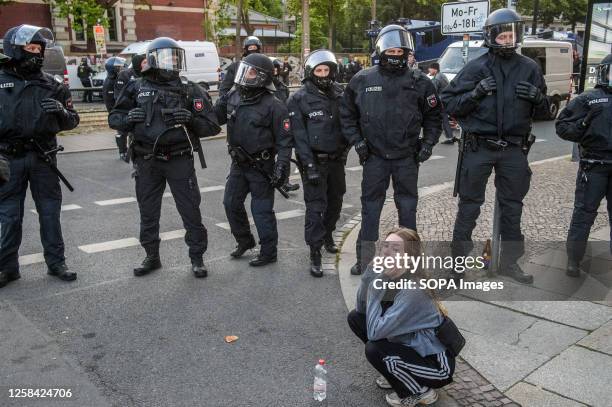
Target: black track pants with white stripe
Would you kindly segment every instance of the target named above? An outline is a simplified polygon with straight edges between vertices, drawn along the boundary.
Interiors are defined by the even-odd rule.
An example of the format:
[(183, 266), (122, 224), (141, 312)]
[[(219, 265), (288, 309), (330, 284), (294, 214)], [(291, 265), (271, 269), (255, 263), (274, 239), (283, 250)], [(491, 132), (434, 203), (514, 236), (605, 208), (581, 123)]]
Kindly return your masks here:
[(385, 340), (373, 341), (368, 341), (367, 337), (365, 315), (354, 310), (349, 313), (348, 318), (349, 325), (353, 331), (365, 344), (365, 354), (367, 359), (377, 371), (385, 377), (399, 397), (404, 398), (412, 394), (421, 394), (429, 388), (439, 388), (451, 383), (455, 367), (455, 358), (447, 352), (422, 357), (412, 348)]

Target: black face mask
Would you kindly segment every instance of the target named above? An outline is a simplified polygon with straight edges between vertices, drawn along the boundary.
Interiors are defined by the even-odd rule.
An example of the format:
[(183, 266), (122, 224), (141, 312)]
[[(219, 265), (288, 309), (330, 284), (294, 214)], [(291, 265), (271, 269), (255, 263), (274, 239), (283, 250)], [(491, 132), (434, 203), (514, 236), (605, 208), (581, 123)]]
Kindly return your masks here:
[(257, 97), (264, 92), (264, 88), (258, 87), (254, 87), (238, 86), (238, 88), (241, 98), (243, 101), (252, 99)]
[(326, 90), (330, 89), (333, 82), (331, 78), (329, 76), (325, 77), (319, 77), (313, 74), (312, 78), (312, 82), (320, 89), (325, 91)]
[(405, 69), (407, 65), (407, 58), (405, 54), (400, 56), (390, 56), (383, 53), (380, 58), (380, 66), (384, 69), (391, 72), (397, 72)]
[(501, 57), (506, 59), (511, 58), (515, 53), (516, 55), (516, 49), (514, 48), (494, 48), (493, 50), (495, 54), (499, 55)]
[(22, 51), (23, 57), (19, 62), (16, 68), (17, 68), (18, 72), (25, 74), (32, 74), (40, 72), (43, 66), (44, 58), (41, 53), (33, 53)]
[(156, 73), (155, 77), (158, 81), (163, 82), (170, 82), (176, 80), (180, 78), (179, 72), (164, 70), (157, 70)]

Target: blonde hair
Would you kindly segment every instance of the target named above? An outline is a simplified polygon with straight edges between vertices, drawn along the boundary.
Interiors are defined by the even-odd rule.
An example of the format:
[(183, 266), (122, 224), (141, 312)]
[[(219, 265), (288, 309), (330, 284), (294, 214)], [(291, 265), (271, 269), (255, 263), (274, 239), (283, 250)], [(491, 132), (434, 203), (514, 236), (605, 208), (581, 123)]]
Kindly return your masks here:
[[(420, 256), (423, 251), (421, 238), (416, 230), (411, 229), (399, 226), (401, 227), (394, 227), (386, 232), (385, 239), (392, 235), (396, 235), (402, 239), (404, 247), (404, 252), (410, 256)], [(439, 311), (443, 316), (447, 316), (448, 312), (445, 306), (440, 301), (436, 293), (430, 289), (426, 289), (426, 291), (432, 299)], [(426, 279), (430, 277), (426, 271), (419, 267), (413, 274), (418, 278)]]

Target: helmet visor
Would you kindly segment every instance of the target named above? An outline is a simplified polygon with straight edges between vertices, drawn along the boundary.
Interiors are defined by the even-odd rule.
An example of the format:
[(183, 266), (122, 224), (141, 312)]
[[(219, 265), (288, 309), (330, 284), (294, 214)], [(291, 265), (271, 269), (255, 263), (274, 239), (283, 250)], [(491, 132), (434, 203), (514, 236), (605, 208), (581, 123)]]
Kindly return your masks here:
[(263, 70), (248, 63), (244, 61), (241, 61), (238, 67), (234, 81), (234, 83), (240, 86), (249, 87), (265, 87), (268, 80), (268, 74)]
[(14, 45), (20, 46), (24, 46), (29, 44), (33, 42), (39, 42), (43, 43), (47, 47), (52, 46), (54, 42), (54, 37), (51, 31), (47, 28), (42, 28), (37, 26), (27, 25), (21, 25), (15, 33), (11, 42)]
[(611, 64), (602, 64), (597, 66), (597, 73), (596, 84), (600, 86), (608, 87), (612, 88), (612, 79), (610, 74), (611, 68)]
[(524, 23), (522, 22), (516, 22), (486, 26), (483, 30), (483, 34), (486, 42), (490, 47), (497, 48), (515, 48), (523, 42), (523, 27)]
[(408, 31), (398, 29), (398, 30), (389, 31), (378, 37), (376, 41), (376, 50), (379, 55), (385, 51), (392, 48), (401, 48), (405, 50), (414, 50), (414, 43), (411, 35)]
[(186, 70), (185, 51), (180, 48), (161, 48), (157, 49), (154, 49), (147, 52), (149, 68), (178, 72)]

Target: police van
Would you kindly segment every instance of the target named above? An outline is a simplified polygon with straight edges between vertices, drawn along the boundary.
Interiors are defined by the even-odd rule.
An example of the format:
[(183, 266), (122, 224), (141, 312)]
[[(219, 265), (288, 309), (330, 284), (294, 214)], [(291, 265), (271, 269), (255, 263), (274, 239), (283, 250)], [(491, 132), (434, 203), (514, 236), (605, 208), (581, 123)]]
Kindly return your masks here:
[[(561, 104), (566, 101), (570, 94), (572, 86), (572, 76), (573, 66), (572, 47), (571, 43), (562, 41), (554, 41), (526, 38), (518, 52), (532, 59), (540, 66), (547, 85), (547, 94), (550, 99), (550, 109), (549, 120), (554, 120), (559, 112)], [(440, 71), (446, 75), (450, 82), (464, 66), (464, 62), (462, 52), (463, 42), (459, 41), (451, 44), (444, 52), (439, 59)], [(469, 41), (468, 54), (468, 61), (472, 60), (488, 52), (483, 40)]]
[[(206, 41), (176, 41), (185, 51), (187, 70), (180, 74), (184, 76), (189, 80), (211, 89), (217, 89), (217, 85), (219, 81), (220, 69), (220, 62), (216, 44)], [(152, 41), (146, 41), (142, 42), (138, 42), (128, 45), (119, 55), (127, 60), (128, 65), (133, 55), (144, 53), (148, 45)]]

